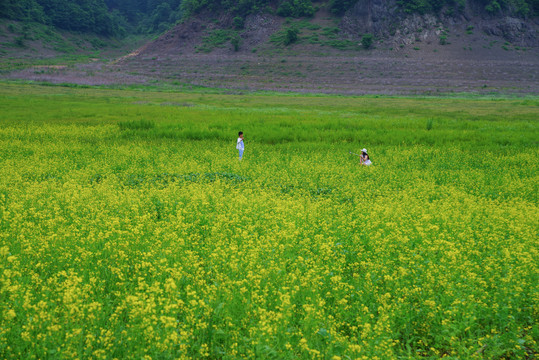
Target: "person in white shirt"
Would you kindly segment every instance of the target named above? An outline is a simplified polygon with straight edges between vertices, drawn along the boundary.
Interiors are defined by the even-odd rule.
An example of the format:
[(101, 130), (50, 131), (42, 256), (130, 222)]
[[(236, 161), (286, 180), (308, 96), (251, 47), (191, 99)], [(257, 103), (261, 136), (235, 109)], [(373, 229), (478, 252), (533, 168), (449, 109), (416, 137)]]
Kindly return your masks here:
[(361, 164), (366, 166), (370, 166), (372, 164), (370, 160), (370, 158), (367, 152), (367, 148), (366, 150), (365, 148), (361, 150), (360, 161)]
[(239, 160), (242, 160), (244, 149), (244, 144), (243, 139), (244, 139), (242, 130), (238, 134), (238, 136), (236, 148), (239, 152)]

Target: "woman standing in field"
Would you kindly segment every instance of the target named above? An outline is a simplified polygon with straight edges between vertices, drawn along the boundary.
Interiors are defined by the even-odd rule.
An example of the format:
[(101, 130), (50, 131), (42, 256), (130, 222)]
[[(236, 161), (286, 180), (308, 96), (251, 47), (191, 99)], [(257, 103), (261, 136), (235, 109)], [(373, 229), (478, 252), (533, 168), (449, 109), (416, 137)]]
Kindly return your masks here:
[(372, 164), (366, 148), (365, 148), (361, 150), (360, 161), (361, 164), (366, 166), (370, 166)]
[(241, 130), (238, 134), (238, 136), (236, 148), (239, 152), (239, 160), (242, 160), (244, 150), (243, 133)]

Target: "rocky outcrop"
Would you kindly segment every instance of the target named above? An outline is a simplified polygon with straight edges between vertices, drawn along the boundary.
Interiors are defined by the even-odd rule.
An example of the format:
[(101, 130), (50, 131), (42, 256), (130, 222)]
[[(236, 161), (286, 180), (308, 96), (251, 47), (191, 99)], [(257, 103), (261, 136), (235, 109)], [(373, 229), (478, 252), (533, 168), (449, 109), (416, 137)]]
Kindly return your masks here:
[(354, 31), (358, 33), (370, 33), (378, 35), (389, 35), (402, 17), (395, 0), (383, 1), (385, 0), (359, 0), (353, 8), (348, 11), (343, 18), (343, 27), (348, 31)]
[(341, 24), (342, 30), (351, 37), (360, 36), (367, 33), (372, 34), (379, 38), (391, 39), (395, 44), (411, 44), (417, 41), (424, 41), (432, 37), (438, 36), (443, 26), (439, 18), (430, 14), (421, 15), (415, 14), (406, 14), (401, 11), (395, 0), (384, 1), (382, 0), (359, 0), (354, 7), (347, 12), (343, 18)]
[(410, 44), (417, 40), (418, 32), (424, 39), (435, 36), (439, 36), (442, 28), (461, 25), (472, 26), (476, 29), (480, 29), (488, 35), (501, 37), (515, 45), (539, 47), (538, 26), (537, 19), (523, 18), (519, 17), (509, 9), (506, 9), (504, 14), (494, 16), (484, 11), (484, 5), (477, 1), (467, 1), (465, 8), (458, 12), (443, 10), (438, 15), (428, 14), (422, 15), (405, 13), (400, 10), (396, 0), (360, 0), (342, 17), (341, 28), (345, 34), (352, 38), (368, 33), (372, 34), (379, 38), (390, 38), (396, 43)]
[(523, 46), (538, 46), (539, 44), (537, 33), (537, 26), (534, 26), (534, 23), (517, 18), (507, 16), (503, 18), (484, 22), (481, 27), (484, 32), (488, 35), (502, 37), (513, 44)]

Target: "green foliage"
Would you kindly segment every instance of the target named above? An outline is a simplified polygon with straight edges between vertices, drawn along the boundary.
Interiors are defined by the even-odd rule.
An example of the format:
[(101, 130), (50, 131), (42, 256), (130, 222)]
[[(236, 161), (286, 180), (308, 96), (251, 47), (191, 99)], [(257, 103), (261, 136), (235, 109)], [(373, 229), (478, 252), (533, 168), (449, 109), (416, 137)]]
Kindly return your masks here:
[(329, 8), (332, 13), (337, 15), (341, 15), (346, 11), (356, 4), (358, 0), (330, 0), (329, 4)]
[(452, 0), (398, 0), (397, 2), (406, 12), (411, 13), (418, 13), (423, 14), (433, 12), (438, 12), (442, 7), (447, 5), (454, 6), (455, 2)]
[(141, 119), (137, 120), (130, 120), (119, 122), (118, 125), (121, 130), (146, 130), (153, 129), (155, 126), (155, 122), (151, 120)]
[(371, 48), (371, 47), (373, 43), (373, 35), (371, 34), (366, 34), (362, 36), (361, 43), (364, 48), (367, 49)]
[(234, 51), (239, 51), (240, 47), (241, 40), (239, 36), (240, 35), (235, 34), (230, 40), (233, 47)]
[(443, 34), (441, 36), (440, 34), (439, 40), (439, 44), (441, 45), (445, 45), (449, 44), (448, 40), (447, 35)]
[[(422, 14), (429, 13), (437, 13), (444, 7), (448, 8), (449, 13), (454, 13), (463, 10), (465, 6), (465, 0), (398, 0), (397, 3), (405, 12), (412, 13), (418, 13)], [(533, 15), (539, 12), (539, 0), (471, 0), (482, 5), (487, 12), (494, 15), (505, 9), (509, 10), (517, 14), (524, 16)]]
[(182, 18), (180, 7), (181, 0), (43, 0), (1, 0), (0, 5), (0, 17), (23, 21), (51, 24), (57, 28), (86, 33), (93, 33), (105, 36), (123, 36), (130, 32), (151, 33), (164, 31)]
[(243, 17), (256, 12), (262, 11), (270, 4), (270, 0), (183, 0), (181, 4), (181, 9), (187, 16), (205, 11), (224, 11)]
[[(35, 22), (43, 24), (51, 24), (60, 29), (97, 34), (103, 36), (122, 36), (132, 33), (150, 34), (163, 32), (184, 18), (204, 11), (208, 12), (223, 11), (235, 16), (233, 26), (237, 29), (242, 29), (245, 16), (259, 12), (273, 12), (273, 6), (277, 6), (277, 15), (296, 18), (313, 16), (316, 10), (311, 0), (280, 0), (276, 1), (266, 0), (0, 0), (0, 17), (26, 22)], [(467, 0), (477, 2), (489, 13), (495, 15), (505, 10), (522, 16), (535, 16), (539, 14), (539, 0)], [(445, 9), (448, 15), (463, 10), (466, 0), (397, 0), (399, 7), (409, 13), (435, 13)], [(358, 0), (329, 0), (328, 7), (333, 14), (341, 15), (355, 4)]]
[(524, 16), (533, 15), (537, 15), (539, 10), (539, 0), (486, 0), (485, 10), (490, 14), (495, 15), (499, 13), (504, 10), (508, 10), (519, 15)]
[(298, 41), (299, 39), (300, 30), (298, 26), (292, 26), (281, 30), (275, 33), (270, 37), (270, 41), (278, 45), (283, 45), (287, 46)]
[(116, 24), (109, 14), (107, 8), (103, 0), (80, 0), (76, 2), (61, 0), (37, 0), (43, 8), (53, 25), (61, 29), (84, 32), (93, 32), (102, 35), (115, 35), (119, 30), (115, 28)]
[(311, 0), (284, 0), (280, 5), (277, 10), (277, 14), (284, 17), (291, 17), (295, 18), (304, 17), (309, 17), (314, 16), (315, 10), (312, 4)]
[(0, 0), (0, 17), (5, 18), (16, 20), (33, 21), (43, 23), (47, 21), (47, 17), (44, 12), (43, 7), (35, 0)]
[(286, 35), (284, 43), (285, 45), (289, 45), (297, 41), (299, 32), (300, 31), (296, 28), (290, 28), (286, 30)]
[(346, 39), (338, 40), (340, 39), (333, 39), (322, 42), (320, 42), (324, 45), (330, 46), (337, 49), (342, 50), (350, 50), (357, 49), (357, 42)]
[(331, 39), (335, 39), (337, 34), (341, 31), (340, 30), (338, 27), (326, 27), (322, 29), (322, 35), (323, 35)]
[(239, 30), (244, 28), (245, 24), (244, 18), (239, 16), (237, 16), (233, 18), (233, 24), (234, 28), (238, 29)]
[(340, 31), (340, 29), (336, 27), (329, 27), (321, 28), (321, 26), (317, 24), (313, 24), (307, 20), (302, 20), (300, 21), (291, 19), (286, 22), (289, 26), (275, 33), (271, 36), (270, 41), (279, 45), (289, 45), (293, 43), (316, 44), (323, 46), (327, 46), (343, 50), (356, 50), (359, 48), (357, 42), (346, 39), (340, 39), (337, 35)]
[(501, 11), (501, 7), (499, 3), (496, 1), (491, 1), (487, 6), (486, 4), (485, 9), (488, 13), (493, 14), (497, 13)]
[(221, 29), (215, 29), (207, 34), (203, 39), (201, 45), (196, 49), (203, 52), (211, 52), (215, 48), (220, 47), (224, 47), (230, 41), (234, 47), (235, 52), (239, 50), (240, 40), (235, 30)]
[[(296, 18), (313, 16), (316, 10), (311, 0), (280, 0), (276, 1), (266, 0), (0, 0), (0, 17), (26, 22), (35, 22), (43, 24), (50, 24), (60, 29), (109, 36), (123, 36), (129, 33), (159, 33), (168, 29), (185, 17), (205, 11), (209, 12), (224, 11), (234, 16), (233, 25), (236, 29), (242, 29), (245, 16), (259, 12), (274, 12), (272, 6), (277, 6), (277, 15)], [(489, 13), (495, 15), (505, 10), (522, 16), (534, 16), (539, 14), (539, 0), (468, 0), (477, 2)], [(409, 13), (438, 13), (444, 8), (449, 15), (464, 9), (466, 0), (397, 0), (399, 7)], [(328, 7), (333, 14), (341, 15), (355, 4), (358, 0), (329, 0)]]
[(25, 46), (24, 39), (25, 41), (24, 37), (20, 36), (16, 38), (15, 37), (14, 44), (17, 47), (24, 48)]

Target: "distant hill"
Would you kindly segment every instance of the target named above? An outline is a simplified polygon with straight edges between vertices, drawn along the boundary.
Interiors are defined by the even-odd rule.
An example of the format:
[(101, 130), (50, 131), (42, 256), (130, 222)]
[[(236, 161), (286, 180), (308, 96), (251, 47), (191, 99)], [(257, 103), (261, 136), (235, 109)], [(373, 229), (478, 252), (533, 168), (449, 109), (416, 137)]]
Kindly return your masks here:
[[(106, 36), (119, 36), (134, 33), (152, 33), (165, 31), (181, 20), (187, 20), (201, 14), (211, 14), (215, 17), (226, 15), (231, 19), (230, 27), (242, 28), (246, 17), (257, 14), (276, 15), (285, 18), (311, 18), (321, 9), (325, 9), (334, 16), (345, 18), (349, 24), (348, 30), (388, 35), (395, 31), (399, 21), (413, 14), (421, 16), (428, 14), (437, 18), (449, 20), (470, 19), (478, 16), (486, 20), (500, 19), (508, 17), (526, 22), (537, 18), (539, 14), (539, 0), (347, 0), (331, 0), (325, 1), (307, 0), (110, 0), (0, 0), (0, 18), (51, 25), (63, 30), (69, 30)], [(505, 23), (490, 31), (512, 32), (517, 25), (514, 21), (509, 24)]]
[[(178, 7), (183, 19), (168, 30), (133, 51), (133, 45), (118, 48), (132, 51), (126, 54), (118, 51), (115, 60), (64, 68), (30, 69), (25, 65), (18, 71), (3, 70), (7, 78), (57, 82), (72, 82), (84, 84), (150, 83), (187, 84), (235, 89), (290, 90), (308, 92), (330, 92), (350, 94), (429, 94), (459, 92), (539, 94), (539, 50), (537, 1), (511, 0), (436, 0), (360, 0), (356, 1), (334, 0), (321, 1), (301, 0), (266, 1), (262, 0), (183, 0)], [(0, 40), (7, 37), (12, 45), (18, 41), (28, 42), (24, 54), (29, 57), (42, 53), (38, 40), (28, 41), (5, 30), (3, 35), (0, 23)], [(10, 45), (0, 49), (5, 58), (22, 51)], [(103, 41), (108, 43), (107, 37), (81, 41), (82, 47)], [(103, 57), (101, 52), (90, 57)], [(11, 61), (3, 69), (13, 66)]]
[(370, 93), (398, 94), (407, 93), (488, 92), (539, 93), (539, 50), (537, 34), (537, 17), (520, 15), (516, 8), (506, 8), (493, 15), (476, 1), (469, 1), (459, 8), (443, 6), (435, 11), (413, 11), (403, 6), (404, 1), (359, 0), (342, 12), (334, 12), (334, 1), (317, 1), (312, 16), (295, 18), (279, 16), (279, 3), (272, 3), (270, 8), (238, 18), (233, 11), (200, 9), (169, 31), (130, 54), (118, 60), (115, 64), (139, 76), (201, 85), (243, 89), (289, 90), (315, 92), (319, 91), (357, 94)]
[(397, 0), (358, 0), (335, 12), (336, 0), (316, 2), (309, 16), (285, 17), (279, 15), (283, 2), (275, 2), (265, 7), (264, 11), (250, 12), (244, 17), (235, 16), (234, 8), (225, 11), (217, 7), (209, 9), (193, 7), (189, 10), (191, 15), (179, 24), (139, 50), (136, 56), (155, 55), (173, 55), (195, 53), (242, 53), (292, 51), (299, 53), (303, 51), (362, 51), (377, 48), (397, 51), (407, 47), (421, 47), (436, 45), (440, 51), (462, 52), (450, 44), (458, 44), (466, 48), (481, 43), (481, 47), (490, 48), (497, 43), (503, 44), (504, 50), (539, 47), (539, 19), (535, 16), (524, 16), (523, 13), (532, 14), (531, 10), (525, 11), (515, 7), (508, 7), (493, 14), (479, 1), (467, 1), (458, 6), (452, 1), (453, 6), (429, 7), (430, 11), (421, 11), (407, 7), (408, 2)]

